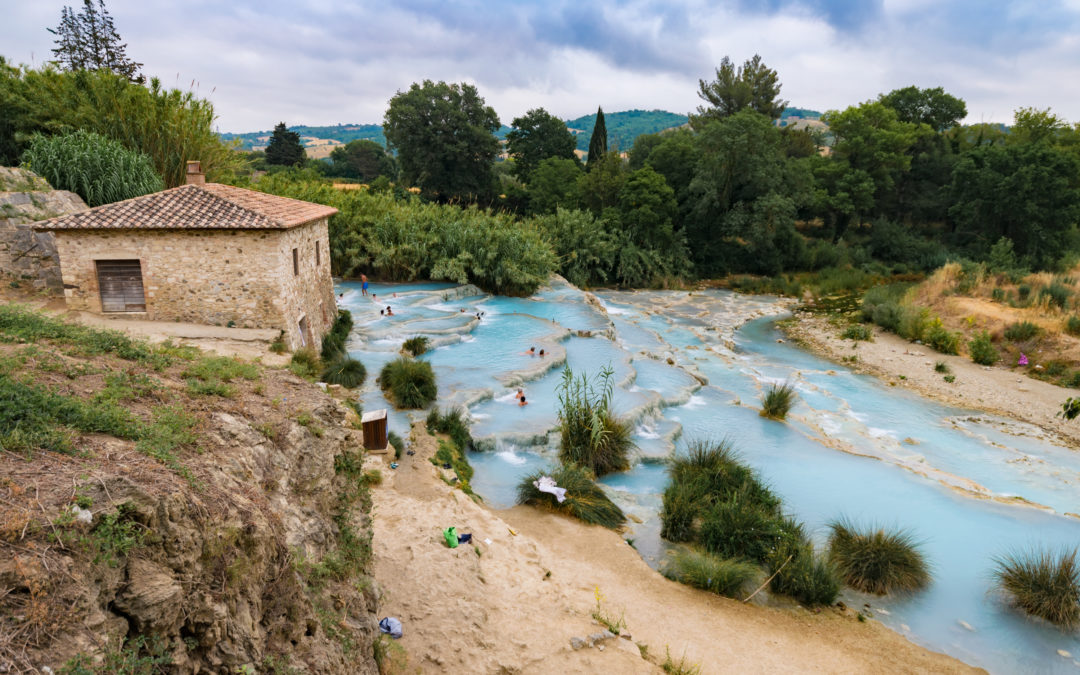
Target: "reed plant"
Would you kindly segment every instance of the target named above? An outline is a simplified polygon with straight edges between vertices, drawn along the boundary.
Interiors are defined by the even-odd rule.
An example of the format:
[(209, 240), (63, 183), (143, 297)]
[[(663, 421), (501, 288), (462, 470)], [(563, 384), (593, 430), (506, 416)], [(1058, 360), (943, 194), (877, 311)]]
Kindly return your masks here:
[(429, 340), (427, 336), (415, 336), (404, 341), (402, 348), (406, 352), (415, 357), (423, 354), (428, 350)]
[(380, 388), (389, 395), (396, 407), (416, 409), (425, 407), (434, 401), (437, 395), (437, 387), (434, 372), (429, 362), (417, 361), (405, 357), (401, 357), (385, 364), (379, 376)]
[(870, 528), (861, 530), (848, 520), (841, 519), (830, 523), (829, 559), (836, 567), (846, 584), (861, 591), (881, 595), (896, 592), (909, 592), (924, 588), (931, 580), (929, 567), (921, 550), (910, 533), (902, 530), (887, 531), (883, 528)]
[(663, 572), (667, 578), (726, 597), (740, 598), (746, 594), (748, 587), (761, 573), (758, 565), (734, 558), (722, 558), (706, 553), (689, 550), (683, 550), (675, 554), (665, 565)]
[(706, 551), (722, 557), (737, 557), (764, 563), (770, 553), (785, 540), (797, 541), (802, 538), (801, 526), (789, 519), (784, 518), (775, 510), (769, 510), (756, 503), (744, 491), (739, 491), (716, 503), (702, 513), (698, 540)]
[(466, 418), (467, 413), (463, 413), (461, 409), (455, 408), (448, 410), (444, 410), (441, 414), (437, 408), (432, 408), (427, 417), (427, 427), (429, 432), (447, 434), (456, 445), (463, 450), (472, 449), (473, 443)]
[(784, 420), (794, 403), (796, 397), (794, 387), (788, 383), (782, 384), (772, 384), (766, 392), (761, 396), (762, 408), (760, 415), (767, 418), (777, 420)]
[(840, 577), (835, 567), (826, 556), (817, 555), (810, 541), (803, 540), (799, 542), (786, 542), (771, 553), (766, 565), (766, 572), (772, 577), (768, 587), (772, 592), (791, 597), (803, 604), (809, 606), (830, 605), (835, 602), (841, 587)]
[(558, 414), (560, 434), (560, 461), (586, 467), (598, 476), (629, 468), (629, 453), (634, 447), (631, 424), (627, 421), (616, 418), (611, 409), (614, 387), (612, 379), (614, 371), (609, 367), (604, 367), (592, 381), (585, 373), (576, 378), (571, 368), (567, 365), (557, 391), (560, 407)]
[[(593, 473), (586, 468), (573, 464), (563, 464), (555, 468), (535, 471), (520, 480), (517, 490), (517, 503), (537, 506), (573, 516), (587, 523), (601, 525), (610, 529), (618, 528), (626, 519), (622, 511), (603, 491), (595, 482)], [(558, 486), (566, 489), (564, 501), (560, 504), (554, 495), (540, 491), (533, 483), (545, 476), (551, 476)]]
[(1041, 549), (1010, 553), (995, 559), (995, 576), (1000, 588), (1008, 594), (1014, 604), (1028, 614), (1036, 616), (1068, 630), (1080, 625), (1080, 567), (1077, 562), (1077, 548), (1056, 551)]
[(340, 356), (329, 363), (324, 369), (321, 375), (321, 380), (329, 384), (336, 384), (350, 389), (360, 387), (366, 378), (366, 369), (362, 362), (347, 356)]

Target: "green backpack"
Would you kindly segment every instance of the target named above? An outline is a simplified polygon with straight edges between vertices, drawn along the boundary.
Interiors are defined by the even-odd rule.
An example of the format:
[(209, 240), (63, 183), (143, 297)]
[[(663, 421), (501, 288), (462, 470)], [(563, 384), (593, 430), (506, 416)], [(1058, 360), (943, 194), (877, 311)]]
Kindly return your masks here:
[(443, 534), (444, 538), (449, 548), (458, 548), (458, 537), (455, 526), (444, 529)]

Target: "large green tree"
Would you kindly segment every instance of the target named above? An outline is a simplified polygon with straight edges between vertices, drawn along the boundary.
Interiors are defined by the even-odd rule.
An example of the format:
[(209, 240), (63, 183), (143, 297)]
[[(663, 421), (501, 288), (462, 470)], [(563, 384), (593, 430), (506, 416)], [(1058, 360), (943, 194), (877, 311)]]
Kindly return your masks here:
[(275, 126), (266, 149), (266, 160), (269, 165), (290, 166), (298, 166), (306, 160), (306, 153), (301, 143), (299, 134), (289, 130), (284, 122), (280, 122)]
[(507, 133), (506, 137), (509, 154), (514, 160), (513, 172), (518, 179), (528, 182), (530, 177), (541, 161), (550, 158), (574, 159), (575, 140), (563, 121), (551, 115), (541, 107), (527, 111), (526, 115), (513, 119), (511, 131)]
[(529, 206), (532, 213), (542, 214), (553, 213), (558, 208), (568, 209), (575, 208), (580, 200), (578, 181), (582, 174), (580, 163), (570, 159), (551, 157), (541, 161), (533, 172), (529, 187)]
[(586, 165), (586, 170), (590, 171), (607, 155), (608, 149), (608, 145), (607, 132), (602, 107), (598, 107), (596, 119), (590, 141)]
[(690, 123), (696, 129), (702, 129), (709, 121), (726, 118), (746, 109), (751, 109), (773, 120), (779, 119), (788, 102), (779, 98), (781, 86), (776, 71), (767, 67), (757, 54), (737, 69), (730, 58), (725, 56), (716, 70), (716, 79), (710, 82), (699, 80), (699, 97), (707, 104), (697, 107), (697, 115), (690, 115)]
[(391, 148), (397, 151), (403, 180), (420, 188), (426, 194), (441, 200), (461, 199), (471, 201), (489, 196), (493, 189), (492, 165), (499, 146), (494, 134), (501, 124), (492, 107), (487, 106), (475, 87), (466, 83), (456, 84), (426, 80), (392, 96), (384, 118), (384, 133)]
[(352, 178), (367, 182), (373, 181), (380, 176), (394, 177), (396, 170), (396, 164), (394, 160), (379, 143), (365, 139), (357, 139), (331, 151), (330, 157), (331, 167), (330, 175)]
[(939, 132), (959, 124), (967, 115), (966, 105), (964, 101), (945, 92), (942, 87), (922, 89), (915, 86), (904, 87), (880, 96), (880, 101), (896, 111), (899, 121), (920, 124), (926, 124), (932, 129)]
[(69, 6), (63, 6), (60, 23), (56, 29), (46, 29), (56, 36), (53, 53), (58, 63), (68, 71), (93, 70), (107, 70), (122, 76), (133, 82), (142, 83), (146, 79), (138, 72), (142, 65), (126, 57), (127, 45), (122, 42), (103, 0), (98, 0), (96, 6), (92, 0), (83, 0), (83, 8), (77, 13)]

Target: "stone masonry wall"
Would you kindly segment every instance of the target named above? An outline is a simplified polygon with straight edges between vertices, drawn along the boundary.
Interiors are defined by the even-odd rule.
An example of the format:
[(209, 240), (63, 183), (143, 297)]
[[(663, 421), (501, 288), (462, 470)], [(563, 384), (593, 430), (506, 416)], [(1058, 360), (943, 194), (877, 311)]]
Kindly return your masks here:
[[(279, 241), (279, 258), (282, 262), (283, 296), (283, 305), (289, 326), (286, 331), (287, 341), (291, 349), (296, 349), (304, 342), (311, 342), (316, 351), (320, 349), (322, 337), (337, 317), (337, 308), (330, 268), (328, 228), (326, 219), (312, 224), (285, 231)], [(301, 317), (306, 317), (310, 335), (301, 340), (299, 325)], [(292, 252), (295, 247), (298, 255), (299, 274), (294, 274)], [(316, 242), (320, 252), (316, 256)]]

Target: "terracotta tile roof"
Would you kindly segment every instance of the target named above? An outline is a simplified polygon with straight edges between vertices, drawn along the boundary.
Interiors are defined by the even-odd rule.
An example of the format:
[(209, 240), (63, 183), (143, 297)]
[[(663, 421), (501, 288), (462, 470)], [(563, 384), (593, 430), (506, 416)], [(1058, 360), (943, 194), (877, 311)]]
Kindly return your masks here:
[(337, 214), (337, 209), (323, 205), (215, 183), (201, 185), (186, 185), (123, 201), (100, 206), (81, 212), (38, 222), (34, 227), (39, 230), (114, 229), (287, 229)]

